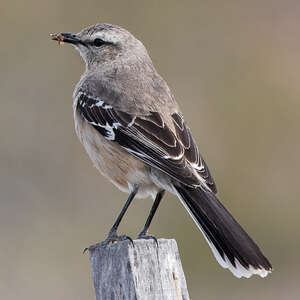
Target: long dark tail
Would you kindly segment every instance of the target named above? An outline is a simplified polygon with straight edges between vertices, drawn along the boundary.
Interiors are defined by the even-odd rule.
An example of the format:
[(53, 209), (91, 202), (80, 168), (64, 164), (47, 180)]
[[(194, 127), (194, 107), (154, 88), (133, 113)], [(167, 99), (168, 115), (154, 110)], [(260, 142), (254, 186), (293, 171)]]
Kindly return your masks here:
[(227, 210), (213, 193), (200, 188), (191, 188), (179, 184), (173, 185), (181, 201), (192, 217), (204, 235), (217, 260), (222, 267), (227, 268), (237, 277), (249, 277), (254, 274), (259, 275), (264, 278), (268, 273), (272, 271), (272, 267), (269, 261), (262, 253), (259, 248)]

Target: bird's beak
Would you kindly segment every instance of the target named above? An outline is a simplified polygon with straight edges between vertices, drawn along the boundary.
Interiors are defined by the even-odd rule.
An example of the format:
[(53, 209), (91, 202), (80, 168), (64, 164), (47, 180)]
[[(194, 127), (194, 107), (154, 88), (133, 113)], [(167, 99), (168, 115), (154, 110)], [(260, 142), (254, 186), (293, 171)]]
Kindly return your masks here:
[(80, 44), (82, 43), (80, 39), (74, 34), (68, 33), (53, 33), (55, 34), (50, 34), (52, 40), (58, 41), (59, 44), (64, 43), (70, 43), (76, 45), (76, 44)]

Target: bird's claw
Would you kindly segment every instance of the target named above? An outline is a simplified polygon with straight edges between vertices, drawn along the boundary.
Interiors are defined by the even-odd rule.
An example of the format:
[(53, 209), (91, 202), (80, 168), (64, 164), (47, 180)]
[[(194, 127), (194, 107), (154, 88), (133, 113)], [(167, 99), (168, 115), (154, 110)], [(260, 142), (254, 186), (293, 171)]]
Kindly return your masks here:
[(157, 238), (153, 235), (148, 234), (142, 231), (138, 236), (137, 239), (141, 239), (152, 240), (150, 239), (154, 240), (158, 248), (158, 242)]
[(95, 248), (100, 248), (105, 247), (116, 242), (124, 241), (128, 240), (132, 245), (134, 248), (134, 244), (132, 238), (126, 235), (117, 235), (117, 233), (113, 232), (114, 233), (109, 234), (107, 238), (103, 241), (90, 246), (84, 249), (83, 253), (85, 253), (87, 251), (91, 251), (97, 249)]

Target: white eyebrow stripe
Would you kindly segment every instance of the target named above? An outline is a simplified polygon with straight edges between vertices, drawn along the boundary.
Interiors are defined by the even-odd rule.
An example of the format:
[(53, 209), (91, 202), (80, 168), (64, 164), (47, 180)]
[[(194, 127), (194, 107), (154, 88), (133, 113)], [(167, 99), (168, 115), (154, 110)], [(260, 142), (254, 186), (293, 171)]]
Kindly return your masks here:
[(117, 35), (115, 34), (109, 34), (105, 32), (98, 32), (94, 34), (91, 37), (92, 40), (96, 39), (97, 38), (98, 38), (104, 41), (105, 42), (114, 43), (114, 44), (120, 41), (119, 40), (119, 39)]

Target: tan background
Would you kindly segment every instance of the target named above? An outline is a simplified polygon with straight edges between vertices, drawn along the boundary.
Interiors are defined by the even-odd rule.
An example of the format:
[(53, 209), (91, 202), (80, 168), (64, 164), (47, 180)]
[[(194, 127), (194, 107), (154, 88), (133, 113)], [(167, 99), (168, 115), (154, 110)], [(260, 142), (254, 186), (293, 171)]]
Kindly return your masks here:
[[(190, 293), (192, 299), (264, 299), (300, 299), (299, 181), (300, 69), (300, 4), (299, 0), (277, 1), (78, 1), (71, 0), (61, 1), (12, 1), (2, 0), (0, 14), (0, 67), (1, 108), (0, 113), (0, 242), (0, 299), (94, 299), (88, 257), (82, 254), (83, 248), (104, 238), (126, 197), (97, 173), (74, 134), (72, 114), (72, 91), (84, 67), (78, 54), (69, 46), (59, 47), (47, 37), (50, 32), (76, 32), (93, 23), (102, 22), (115, 23), (125, 27), (145, 43), (158, 70), (165, 78), (174, 92), (202, 152), (217, 182), (220, 198), (260, 245), (273, 264), (275, 271), (266, 279), (255, 278), (239, 280), (218, 265), (200, 233), (174, 196), (167, 196), (154, 220), (151, 232), (160, 237), (175, 237), (178, 243)], [(134, 202), (120, 229), (133, 237), (141, 229), (151, 204), (148, 199)]]

